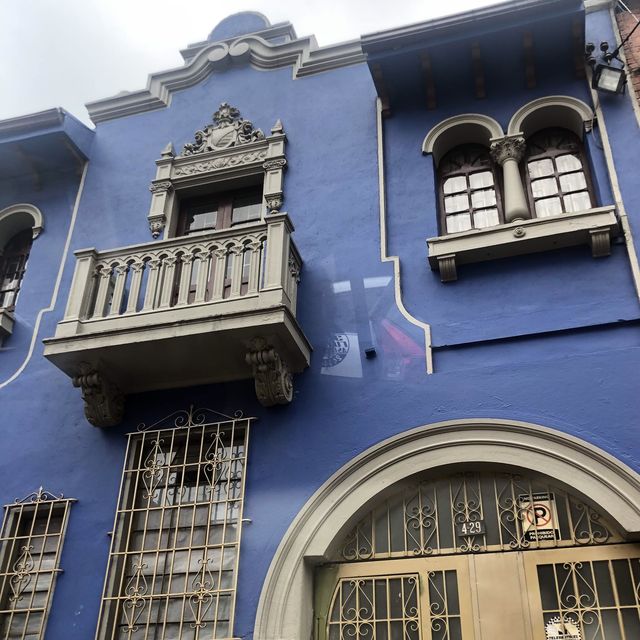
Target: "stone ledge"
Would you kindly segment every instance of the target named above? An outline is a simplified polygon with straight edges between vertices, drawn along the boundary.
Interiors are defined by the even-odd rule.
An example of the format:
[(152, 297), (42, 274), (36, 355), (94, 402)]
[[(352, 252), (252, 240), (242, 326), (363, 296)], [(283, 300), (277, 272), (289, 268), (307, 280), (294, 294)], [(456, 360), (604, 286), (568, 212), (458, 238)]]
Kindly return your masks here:
[(591, 246), (593, 257), (602, 257), (609, 254), (611, 237), (618, 233), (618, 224), (614, 205), (577, 212), (519, 221), (484, 229), (476, 229), (427, 239), (429, 264), (432, 270), (439, 270), (443, 282), (453, 281), (457, 279), (456, 266), (463, 264), (467, 264), (585, 244)]

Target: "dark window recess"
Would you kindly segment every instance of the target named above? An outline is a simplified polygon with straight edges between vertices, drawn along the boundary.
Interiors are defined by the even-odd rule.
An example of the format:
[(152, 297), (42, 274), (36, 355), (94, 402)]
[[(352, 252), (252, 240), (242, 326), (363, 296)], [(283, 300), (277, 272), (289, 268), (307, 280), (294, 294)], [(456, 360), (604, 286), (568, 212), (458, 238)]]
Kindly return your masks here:
[(0, 257), (0, 308), (13, 310), (15, 306), (26, 268), (27, 263), (32, 242), (32, 229), (27, 229), (15, 235), (6, 245)]
[(185, 235), (210, 230), (218, 230), (228, 228), (236, 225), (260, 220), (262, 213), (262, 186), (248, 188), (185, 199), (181, 201), (177, 235)]
[(479, 145), (465, 145), (455, 148), (444, 156), (439, 165), (440, 221), (441, 233), (445, 234), (500, 225), (503, 221), (502, 209), (498, 189), (497, 191), (494, 165), (486, 148)]
[(536, 217), (545, 217), (565, 213), (587, 210), (593, 207), (593, 192), (582, 143), (577, 136), (568, 130), (558, 129), (544, 129), (528, 139), (526, 158), (526, 176), (529, 195), (534, 213)]

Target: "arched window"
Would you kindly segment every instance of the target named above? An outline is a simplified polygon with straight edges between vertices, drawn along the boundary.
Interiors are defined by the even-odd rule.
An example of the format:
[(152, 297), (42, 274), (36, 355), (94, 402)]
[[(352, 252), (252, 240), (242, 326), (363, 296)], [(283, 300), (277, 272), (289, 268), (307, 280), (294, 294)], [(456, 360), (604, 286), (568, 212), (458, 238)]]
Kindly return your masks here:
[(536, 217), (545, 217), (564, 213), (588, 210), (594, 206), (591, 183), (582, 143), (574, 133), (566, 129), (553, 128), (541, 130), (528, 138), (525, 161), (525, 172), (532, 211)]
[(440, 216), (441, 233), (452, 233), (495, 226), (502, 223), (502, 215), (500, 197), (496, 185), (496, 178), (493, 164), (488, 149), (481, 145), (472, 144), (456, 147), (447, 153), (439, 163)]
[(12, 236), (5, 246), (0, 257), (0, 309), (13, 310), (15, 306), (26, 268), (33, 237), (33, 230), (29, 228), (21, 231)]

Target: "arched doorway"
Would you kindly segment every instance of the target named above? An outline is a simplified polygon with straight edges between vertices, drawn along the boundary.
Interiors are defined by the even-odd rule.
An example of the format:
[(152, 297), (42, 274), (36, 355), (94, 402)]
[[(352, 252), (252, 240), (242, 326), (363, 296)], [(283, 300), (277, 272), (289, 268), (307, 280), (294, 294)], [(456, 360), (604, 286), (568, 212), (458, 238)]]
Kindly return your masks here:
[[(605, 568), (616, 575), (618, 560), (633, 561), (640, 556), (639, 548), (630, 542), (640, 536), (640, 476), (621, 462), (591, 444), (539, 425), (512, 421), (479, 419), (445, 422), (422, 426), (377, 444), (341, 468), (318, 489), (291, 524), (275, 555), (263, 586), (255, 624), (254, 640), (297, 640), (330, 633), (331, 608), (339, 580), (359, 577), (352, 570), (369, 567), (366, 578), (418, 575), (421, 582), (422, 611), (428, 612), (426, 575), (433, 572), (446, 582), (448, 572), (455, 572), (458, 588), (460, 628), (463, 640), (549, 640), (557, 627), (558, 637), (572, 640), (570, 622), (561, 618), (556, 626), (545, 627), (553, 616), (569, 614), (569, 608), (559, 600), (555, 608), (540, 585), (539, 573), (560, 572), (553, 578), (563, 580), (563, 565), (574, 562), (573, 585), (580, 577), (578, 564), (600, 573)], [(585, 506), (584, 514), (596, 514), (607, 530), (607, 540), (597, 533), (590, 544), (581, 544), (583, 536), (568, 532), (566, 520), (559, 535), (522, 548), (522, 541), (512, 549), (495, 548), (496, 529), (491, 534), (485, 550), (465, 550), (457, 543), (438, 547), (439, 552), (414, 554), (410, 546), (400, 555), (392, 544), (385, 557), (340, 559), (341, 546), (370, 513), (414, 480), (443, 482), (452, 475), (468, 472), (513, 474), (532, 484), (528, 499), (535, 504), (540, 482), (554, 493), (545, 506), (558, 510), (560, 499)], [(511, 513), (521, 521), (515, 527), (516, 536), (524, 533), (520, 514), (527, 510), (527, 490), (518, 491)], [(429, 616), (419, 623), (419, 638), (453, 640), (456, 636), (434, 635)], [(520, 627), (481, 626), (482, 615), (486, 621), (523, 617)], [(591, 640), (611, 640), (605, 623), (589, 627), (601, 635), (585, 636)], [(618, 620), (630, 615), (636, 605), (617, 603), (614, 613)], [(611, 619), (612, 605), (599, 606), (600, 620)], [(537, 602), (538, 619), (532, 619), (533, 601)], [(509, 609), (498, 603), (521, 602)], [(351, 634), (350, 639), (377, 637)], [(580, 599), (583, 592), (566, 593)], [(632, 563), (631, 576), (636, 577), (636, 565)], [(462, 620), (463, 606), (470, 613)], [(481, 577), (489, 586), (478, 585)]]
[(503, 639), (622, 640), (640, 637), (640, 545), (625, 544), (624, 536), (606, 516), (544, 475), (512, 469), (467, 465), (450, 471), (422, 472), (383, 491), (359, 522), (330, 551), (330, 562), (316, 567), (315, 592), (315, 637), (319, 640), (445, 640)]

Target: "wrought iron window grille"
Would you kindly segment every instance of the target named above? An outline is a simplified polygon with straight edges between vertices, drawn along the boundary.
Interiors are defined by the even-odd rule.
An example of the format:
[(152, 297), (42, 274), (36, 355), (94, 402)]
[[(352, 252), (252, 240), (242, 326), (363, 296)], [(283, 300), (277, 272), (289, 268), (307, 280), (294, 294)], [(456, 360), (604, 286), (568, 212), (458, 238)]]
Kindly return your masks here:
[(240, 412), (230, 416), (208, 409), (191, 408), (176, 412), (151, 425), (141, 424), (129, 437), (97, 636), (99, 640), (121, 638), (213, 640), (232, 637), (244, 492), (244, 471), (251, 418), (244, 418)]
[(36, 491), (6, 506), (0, 539), (0, 639), (5, 640), (38, 640), (44, 637), (45, 630), (57, 575), (62, 572), (60, 565), (60, 556), (68, 521), (70, 506), (76, 500), (57, 496), (41, 488)]

